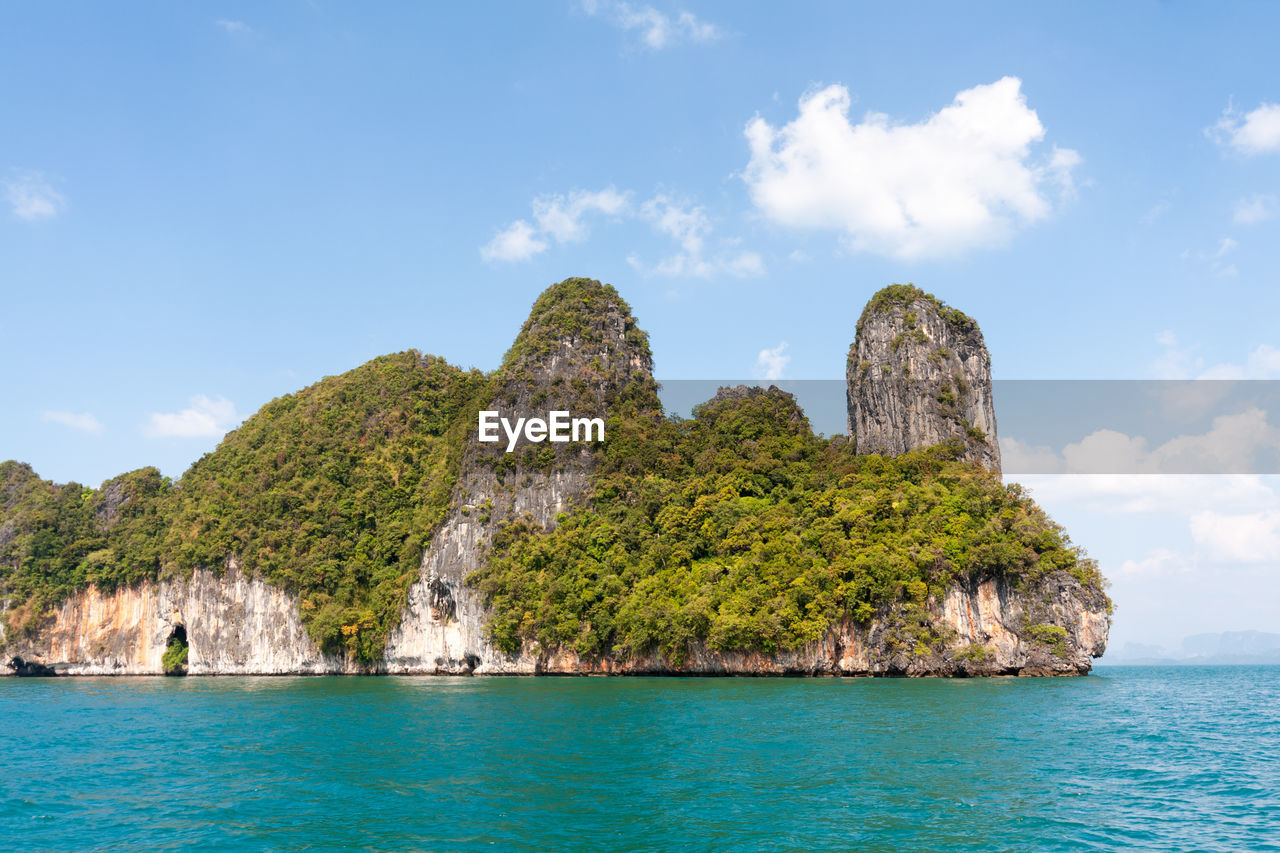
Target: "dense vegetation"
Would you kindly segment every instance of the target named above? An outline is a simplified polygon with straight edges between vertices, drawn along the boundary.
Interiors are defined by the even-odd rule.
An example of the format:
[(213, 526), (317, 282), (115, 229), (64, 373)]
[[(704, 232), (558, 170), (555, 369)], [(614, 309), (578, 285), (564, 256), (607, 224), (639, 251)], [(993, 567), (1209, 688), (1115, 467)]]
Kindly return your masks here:
[(464, 417), (488, 382), (478, 371), (463, 372), (436, 358), (411, 351), (378, 358), (357, 369), (272, 401), (194, 465), (175, 488), (153, 468), (133, 472), (92, 491), (74, 483), (59, 487), (38, 478), (28, 466), (6, 461), (0, 468), (4, 500), (0, 538), (0, 583), (14, 606), (7, 619), (10, 631), (31, 630), (49, 607), (91, 582), (107, 589), (165, 575), (184, 575), (196, 567), (222, 568), (233, 555), (247, 572), (299, 593), (302, 617), (313, 639), (325, 651), (347, 650), (366, 662), (377, 659), (400, 616), (425, 543), (445, 515), (470, 420)]
[(922, 607), (930, 596), (941, 597), (953, 579), (982, 573), (1022, 579), (1062, 568), (1093, 587), (1102, 585), (1096, 568), (1017, 486), (1004, 486), (996, 475), (954, 460), (962, 447), (944, 446), (891, 458), (856, 456), (847, 440), (816, 438), (790, 396), (776, 389), (724, 392), (684, 422), (656, 418), (615, 427), (589, 507), (569, 514), (551, 534), (512, 524), (497, 537), (488, 565), (471, 577), (493, 603), (492, 638), (508, 652), (531, 640), (544, 649), (567, 647), (588, 658), (657, 650), (678, 663), (695, 640), (714, 648), (775, 651), (814, 641), (839, 617), (864, 622), (894, 606), (900, 623), (896, 639), (922, 653), (938, 638), (930, 634)]
[(9, 631), (20, 632), (32, 629), (49, 607), (92, 582), (109, 589), (156, 576), (166, 524), (164, 499), (172, 492), (172, 484), (154, 468), (143, 468), (109, 480), (96, 490), (73, 483), (57, 485), (39, 478), (29, 465), (8, 461), (0, 463), (0, 594), (11, 603), (7, 618)]
[(923, 302), (933, 306), (941, 317), (965, 334), (978, 330), (977, 323), (973, 318), (963, 312), (948, 305), (934, 295), (926, 292), (912, 284), (890, 284), (874, 294), (865, 307), (856, 326), (860, 333), (863, 324), (869, 316), (887, 313), (895, 308), (909, 310), (914, 303)]

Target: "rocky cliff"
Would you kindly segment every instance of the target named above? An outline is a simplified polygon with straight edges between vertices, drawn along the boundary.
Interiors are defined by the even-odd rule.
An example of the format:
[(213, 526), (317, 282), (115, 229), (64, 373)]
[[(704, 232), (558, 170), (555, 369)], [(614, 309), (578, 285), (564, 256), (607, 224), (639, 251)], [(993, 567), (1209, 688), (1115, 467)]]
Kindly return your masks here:
[[(474, 430), (469, 436), (450, 514), (424, 554), (420, 575), (410, 590), (408, 611), (387, 645), (385, 671), (407, 673), (532, 673), (539, 668), (535, 655), (502, 653), (487, 637), (488, 608), (466, 578), (478, 569), (495, 532), (504, 525), (521, 521), (546, 529), (584, 497), (599, 449), (585, 444), (532, 444), (522, 437), (510, 454), (503, 443), (481, 444)], [(482, 406), (509, 418), (546, 417), (549, 411), (561, 410), (585, 417), (613, 418), (624, 404), (646, 411), (660, 410), (651, 373), (652, 361), (646, 337), (614, 289), (586, 279), (571, 279), (551, 288), (539, 299), (500, 368), (493, 393)]]
[(893, 285), (878, 292), (863, 310), (847, 362), (848, 430), (861, 454), (879, 453), (894, 456), (916, 448), (928, 447), (957, 438), (966, 444), (965, 458), (999, 473), (1000, 463), (991, 382), (990, 357), (976, 321), (912, 285)]
[(162, 673), (162, 656), (172, 638), (180, 636), (189, 644), (188, 675), (340, 674), (363, 671), (350, 657), (320, 654), (301, 623), (297, 596), (254, 577), (246, 577), (234, 560), (223, 573), (199, 569), (187, 580), (148, 581), (132, 587), (105, 592), (93, 586), (65, 600), (38, 634), (16, 638), (7, 645), (5, 667), (11, 672), (31, 663), (43, 664), (64, 675), (145, 675)]

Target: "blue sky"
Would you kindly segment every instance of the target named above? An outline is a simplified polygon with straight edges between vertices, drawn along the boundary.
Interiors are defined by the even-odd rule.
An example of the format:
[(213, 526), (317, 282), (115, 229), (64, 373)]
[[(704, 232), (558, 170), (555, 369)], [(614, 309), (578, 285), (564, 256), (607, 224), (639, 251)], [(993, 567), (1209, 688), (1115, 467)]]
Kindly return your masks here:
[[(541, 288), (573, 274), (616, 284), (651, 335), (660, 378), (839, 378), (861, 305), (884, 283), (911, 280), (980, 319), (999, 379), (1280, 377), (1280, 207), (1280, 64), (1273, 51), (1280, 10), (1276, 4), (893, 4), (676, 4), (598, 1), (484, 6), (304, 3), (8, 4), (0, 10), (0, 295), (0, 456), (29, 460), (44, 477), (91, 483), (147, 463), (175, 476), (267, 400), (387, 352), (417, 347), (464, 366), (495, 367)], [(1079, 477), (1038, 483), (1041, 501), (1101, 558), (1116, 584), (1118, 634), (1150, 635), (1201, 612), (1196, 629), (1280, 628), (1280, 610), (1257, 602), (1259, 588), (1280, 602), (1280, 501), (1270, 480), (1178, 491), (1202, 502), (1151, 509)], [(1223, 580), (1254, 594), (1197, 604), (1196, 585)], [(1189, 590), (1173, 610), (1143, 598), (1152, 579)], [(1143, 494), (1169, 494), (1175, 478), (1156, 478)]]

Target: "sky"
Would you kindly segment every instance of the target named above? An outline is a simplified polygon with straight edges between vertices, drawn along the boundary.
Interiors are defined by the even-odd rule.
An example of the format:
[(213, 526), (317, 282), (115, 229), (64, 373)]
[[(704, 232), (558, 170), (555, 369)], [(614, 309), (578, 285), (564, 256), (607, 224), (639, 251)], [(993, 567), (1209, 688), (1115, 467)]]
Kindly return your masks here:
[[(651, 337), (659, 379), (838, 379), (865, 300), (889, 282), (913, 282), (980, 320), (997, 380), (1280, 379), (1280, 64), (1274, 49), (1277, 3), (797, 4), (570, 2), (525, 5), (311, 3), (4, 4), (0, 24), (0, 457), (28, 461), (45, 478), (91, 484), (150, 463), (174, 477), (265, 402), (385, 353), (417, 347), (464, 367), (495, 368), (541, 289), (571, 275), (615, 284)], [(1217, 630), (1280, 630), (1280, 479), (1247, 470), (1209, 476), (1159, 473), (1168, 440), (1115, 431), (1041, 448), (1004, 434), (1006, 459), (1036, 452), (1054, 463), (1020, 480), (1103, 566), (1117, 604), (1113, 648)], [(1275, 447), (1280, 413), (1241, 410), (1184, 441)], [(1070, 446), (1099, 441), (1130, 461), (1122, 474), (1072, 473)]]

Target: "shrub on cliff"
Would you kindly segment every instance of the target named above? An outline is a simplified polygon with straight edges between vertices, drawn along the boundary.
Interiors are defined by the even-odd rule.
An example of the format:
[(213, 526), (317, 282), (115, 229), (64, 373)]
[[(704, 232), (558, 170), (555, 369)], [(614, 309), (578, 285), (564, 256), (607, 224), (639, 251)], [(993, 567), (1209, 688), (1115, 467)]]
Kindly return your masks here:
[(189, 655), (189, 645), (184, 641), (176, 637), (171, 639), (162, 657), (162, 670), (166, 675), (185, 674)]

